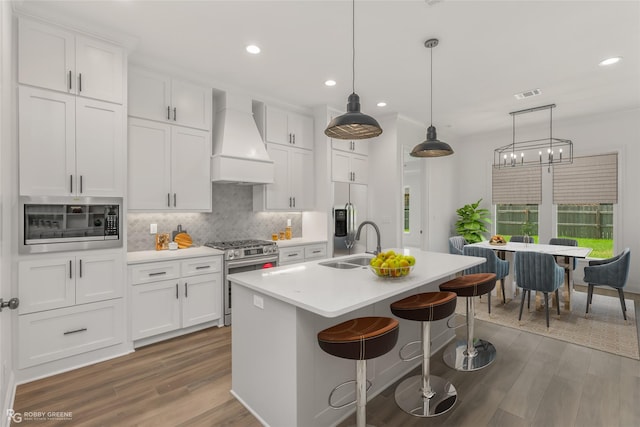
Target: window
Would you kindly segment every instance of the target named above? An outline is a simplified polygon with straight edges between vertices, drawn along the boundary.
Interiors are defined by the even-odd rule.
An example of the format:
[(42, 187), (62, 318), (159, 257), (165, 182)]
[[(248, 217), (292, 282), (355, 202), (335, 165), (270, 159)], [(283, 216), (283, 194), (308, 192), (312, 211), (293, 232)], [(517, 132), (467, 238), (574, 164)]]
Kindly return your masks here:
[(538, 204), (523, 204), (519, 205), (513, 204), (498, 204), (496, 207), (496, 233), (505, 236), (508, 240), (511, 235), (530, 235), (537, 243), (538, 229)]
[(564, 204), (557, 207), (557, 236), (563, 238), (569, 238), (577, 240), (579, 246), (584, 246), (594, 248), (589, 257), (598, 258), (608, 258), (613, 256), (613, 204)]

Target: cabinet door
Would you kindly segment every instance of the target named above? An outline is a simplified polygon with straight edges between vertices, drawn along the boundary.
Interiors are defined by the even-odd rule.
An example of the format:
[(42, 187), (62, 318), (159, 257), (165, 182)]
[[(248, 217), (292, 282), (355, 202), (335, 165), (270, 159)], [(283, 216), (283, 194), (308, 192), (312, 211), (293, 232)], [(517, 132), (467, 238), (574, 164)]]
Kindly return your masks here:
[(287, 112), (270, 106), (266, 106), (266, 141), (268, 142), (285, 145), (290, 145), (287, 118)]
[(180, 328), (180, 307), (179, 284), (177, 280), (172, 281), (170, 280), (137, 285), (132, 286), (132, 337), (134, 340), (151, 336), (166, 332), (172, 331)]
[(18, 32), (18, 79), (19, 83), (42, 87), (62, 92), (76, 92), (74, 71), (75, 55), (74, 35), (61, 29), (25, 19), (20, 19)]
[(88, 37), (78, 36), (76, 40), (76, 57), (77, 95), (122, 104), (123, 100), (123, 49), (110, 43)]
[(288, 131), (291, 135), (293, 145), (298, 148), (313, 149), (314, 142), (313, 133), (313, 118), (293, 113), (288, 113)]
[(171, 187), (172, 191), (171, 200), (172, 208), (184, 210), (212, 211), (211, 196), (211, 185), (210, 168), (211, 144), (209, 132), (199, 130), (173, 126), (172, 130), (171, 159)]
[(61, 196), (67, 196), (72, 194), (72, 177), (75, 173), (75, 96), (21, 86), (19, 90), (19, 158), (20, 195)]
[(212, 90), (206, 87), (194, 84), (174, 78), (171, 84), (171, 120), (176, 124), (207, 130), (211, 129), (212, 107)]
[(292, 208), (303, 210), (311, 209), (315, 206), (314, 177), (314, 169), (313, 152), (306, 150), (292, 149), (291, 153), (290, 170), (290, 179), (291, 193), (293, 198), (293, 204)]
[(366, 155), (368, 155), (370, 142), (367, 140), (355, 140), (350, 142), (352, 142), (352, 151), (357, 154)]
[(160, 123), (137, 119), (129, 119), (128, 140), (128, 182), (129, 210), (170, 210), (171, 172), (171, 126)]
[(169, 120), (173, 115), (171, 111), (171, 80), (168, 76), (144, 69), (134, 67), (130, 67), (128, 75), (128, 115), (131, 116), (165, 122)]
[(352, 182), (363, 184), (366, 184), (368, 181), (368, 161), (367, 157), (356, 155), (352, 155), (351, 160)]
[(347, 140), (335, 139), (331, 139), (332, 148), (335, 150), (338, 150), (347, 152), (351, 152), (353, 147), (353, 141)]
[(121, 253), (110, 253), (98, 255), (85, 255), (77, 257), (76, 266), (76, 304), (80, 304), (105, 300), (121, 297), (123, 294), (123, 284), (125, 279), (123, 272), (124, 262)]
[(274, 183), (265, 185), (266, 191), (266, 209), (290, 209), (289, 201), (292, 196), (289, 190), (289, 175), (290, 149), (287, 147), (283, 147), (273, 144), (267, 144), (267, 151), (270, 157), (274, 162)]
[(75, 192), (80, 195), (87, 196), (124, 196), (124, 191), (123, 165), (124, 161), (124, 142), (122, 106), (110, 103), (89, 99), (77, 98), (76, 105), (76, 167)]
[(182, 295), (183, 300), (182, 309), (182, 327), (187, 327), (218, 319), (221, 317), (222, 307), (222, 278), (221, 274), (210, 274), (205, 275), (190, 277), (183, 280)]
[(351, 157), (348, 153), (336, 150), (332, 150), (332, 163), (331, 167), (332, 173), (332, 181), (339, 182), (351, 182)]
[(74, 257), (58, 257), (34, 260), (20, 261), (18, 268), (18, 296), (20, 300), (20, 305), (18, 309), (19, 314), (30, 313), (75, 305), (75, 279), (73, 267)]

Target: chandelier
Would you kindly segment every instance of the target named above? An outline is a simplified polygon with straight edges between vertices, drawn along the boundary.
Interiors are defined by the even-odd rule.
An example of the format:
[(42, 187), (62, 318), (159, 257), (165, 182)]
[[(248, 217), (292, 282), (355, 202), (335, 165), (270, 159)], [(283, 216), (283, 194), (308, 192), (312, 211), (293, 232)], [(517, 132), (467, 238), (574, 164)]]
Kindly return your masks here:
[[(545, 166), (549, 167), (560, 164), (568, 164), (573, 163), (573, 144), (571, 140), (566, 139), (554, 138), (552, 131), (552, 109), (557, 106), (553, 104), (542, 106), (508, 113), (512, 116), (513, 128), (513, 138), (512, 143), (498, 148), (494, 150), (494, 155), (493, 168), (539, 166)], [(518, 115), (541, 111), (543, 110), (549, 110), (549, 137), (547, 138), (520, 141), (516, 141), (516, 128), (515, 117)]]

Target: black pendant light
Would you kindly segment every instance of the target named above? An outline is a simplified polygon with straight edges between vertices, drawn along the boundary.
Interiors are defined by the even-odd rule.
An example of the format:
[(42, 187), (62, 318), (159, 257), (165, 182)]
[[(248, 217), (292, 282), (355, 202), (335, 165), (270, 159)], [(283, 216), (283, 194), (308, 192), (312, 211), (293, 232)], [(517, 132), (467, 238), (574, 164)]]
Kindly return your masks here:
[(431, 123), (427, 130), (427, 135), (426, 140), (415, 146), (410, 154), (412, 157), (440, 157), (450, 155), (454, 153), (453, 149), (446, 143), (437, 139), (436, 128), (432, 125), (433, 107), (433, 59), (432, 61), (433, 48), (437, 46), (439, 42), (438, 39), (430, 39), (425, 42), (425, 46), (431, 50), (431, 91), (430, 95), (431, 101), (430, 113), (431, 117)]
[(360, 110), (360, 104), (359, 97), (355, 92), (355, 0), (352, 0), (352, 94), (348, 97), (347, 112), (344, 114), (332, 119), (325, 130), (325, 135), (335, 139), (351, 140), (366, 139), (378, 136), (382, 133), (382, 129), (376, 120), (372, 117), (362, 113)]

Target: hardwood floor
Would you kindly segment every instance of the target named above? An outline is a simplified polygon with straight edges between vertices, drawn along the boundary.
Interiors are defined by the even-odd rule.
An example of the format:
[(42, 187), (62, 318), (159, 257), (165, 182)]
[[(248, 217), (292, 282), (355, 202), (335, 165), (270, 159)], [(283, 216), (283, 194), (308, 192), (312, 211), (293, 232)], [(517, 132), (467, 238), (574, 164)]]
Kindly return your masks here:
[[(436, 418), (422, 419), (409, 416), (400, 411), (394, 402), (393, 385), (368, 403), (368, 423), (380, 426), (563, 426), (613, 426), (628, 427), (640, 425), (640, 362), (568, 343), (484, 322), (477, 321), (477, 335), (492, 342), (497, 348), (497, 359), (491, 366), (476, 372), (457, 372), (443, 364), (441, 351), (432, 357), (432, 373), (450, 379), (458, 390), (458, 400), (452, 410)], [(14, 407), (17, 412), (34, 411), (72, 411), (72, 421), (46, 422), (46, 426), (260, 426), (257, 420), (229, 394), (231, 382), (231, 328), (214, 328), (142, 348), (133, 354), (19, 386)], [(341, 423), (340, 427), (355, 423), (352, 417)]]

